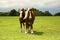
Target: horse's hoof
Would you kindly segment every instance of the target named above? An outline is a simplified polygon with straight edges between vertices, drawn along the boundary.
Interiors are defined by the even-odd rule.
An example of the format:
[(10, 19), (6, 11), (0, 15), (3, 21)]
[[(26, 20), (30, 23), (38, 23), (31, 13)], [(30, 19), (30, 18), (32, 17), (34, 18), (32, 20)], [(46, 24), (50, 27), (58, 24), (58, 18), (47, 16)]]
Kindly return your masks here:
[(35, 32), (31, 31), (32, 34)]
[(30, 32), (33, 34), (35, 32)]
[(22, 30), (19, 31), (22, 32)]
[(24, 33), (27, 34), (27, 32)]

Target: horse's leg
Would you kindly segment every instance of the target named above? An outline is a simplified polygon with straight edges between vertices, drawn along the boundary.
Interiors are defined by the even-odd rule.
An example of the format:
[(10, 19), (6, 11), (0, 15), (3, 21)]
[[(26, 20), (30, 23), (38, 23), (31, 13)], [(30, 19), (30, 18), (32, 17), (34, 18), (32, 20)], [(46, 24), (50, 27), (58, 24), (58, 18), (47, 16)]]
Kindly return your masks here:
[(33, 26), (31, 22), (30, 26), (30, 30), (32, 34), (33, 32)]
[(25, 32), (26, 33), (28, 33), (28, 23), (26, 21)]
[(23, 21), (23, 25), (25, 28), (25, 23)]
[(24, 22), (23, 21), (24, 30), (25, 32), (25, 26), (26, 26)]
[(22, 23), (20, 23), (20, 32), (22, 32)]
[(20, 32), (22, 32), (22, 20), (19, 16), (20, 27)]

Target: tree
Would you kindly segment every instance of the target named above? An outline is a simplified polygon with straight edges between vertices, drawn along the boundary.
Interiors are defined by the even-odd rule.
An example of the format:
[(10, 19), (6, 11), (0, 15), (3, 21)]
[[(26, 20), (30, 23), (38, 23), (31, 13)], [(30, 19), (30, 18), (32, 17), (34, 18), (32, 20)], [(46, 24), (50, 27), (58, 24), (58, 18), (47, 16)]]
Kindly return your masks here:
[(60, 12), (56, 13), (55, 12), (54, 16), (60, 16)]
[(44, 14), (44, 16), (52, 16), (52, 15), (49, 11), (45, 11)]
[(36, 16), (42, 16), (44, 13), (43, 12), (38, 10), (39, 9), (33, 8), (33, 10)]
[(39, 10), (40, 16), (44, 16), (44, 14), (41, 10), (40, 12)]
[(12, 16), (17, 16), (17, 11), (14, 9), (11, 10), (9, 15)]
[(9, 16), (9, 12), (0, 12), (0, 16)]

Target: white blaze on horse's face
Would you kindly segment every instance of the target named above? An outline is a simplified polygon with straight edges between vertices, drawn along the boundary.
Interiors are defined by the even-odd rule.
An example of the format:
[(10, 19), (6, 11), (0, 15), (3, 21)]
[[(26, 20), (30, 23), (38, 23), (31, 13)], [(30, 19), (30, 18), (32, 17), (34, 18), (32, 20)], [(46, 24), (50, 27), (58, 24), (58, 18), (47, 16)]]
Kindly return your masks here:
[(30, 9), (32, 8), (28, 8), (28, 12)]
[(29, 18), (32, 18), (31, 12), (32, 13), (30, 10), (33, 8), (28, 8), (29, 13), (29, 15), (30, 13)]
[(29, 18), (32, 18), (31, 11), (30, 10), (29, 15), (30, 13)]
[(22, 14), (23, 10), (22, 12), (23, 8), (21, 8), (19, 12), (20, 14), (20, 18), (22, 18)]
[(29, 18), (32, 18), (31, 11), (28, 11), (32, 8), (28, 8), (26, 12), (25, 11), (25, 15), (24, 19), (26, 19), (28, 15), (29, 12), (29, 15), (30, 13)]
[(20, 18), (22, 18), (22, 11), (18, 12), (20, 13)]
[(28, 15), (28, 9), (25, 13), (25, 15), (24, 19), (26, 19)]

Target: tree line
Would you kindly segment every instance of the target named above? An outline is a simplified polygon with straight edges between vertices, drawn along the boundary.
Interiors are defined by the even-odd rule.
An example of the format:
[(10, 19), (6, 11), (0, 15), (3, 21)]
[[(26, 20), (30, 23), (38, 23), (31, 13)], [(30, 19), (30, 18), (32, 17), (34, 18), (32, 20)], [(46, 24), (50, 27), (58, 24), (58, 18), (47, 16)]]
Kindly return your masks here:
[[(60, 12), (58, 12), (53, 15), (48, 11), (43, 12), (35, 8), (33, 8), (33, 10), (36, 16), (60, 16)], [(0, 16), (19, 16), (19, 12), (14, 9), (10, 10), (12, 11), (6, 12), (0, 12)]]

